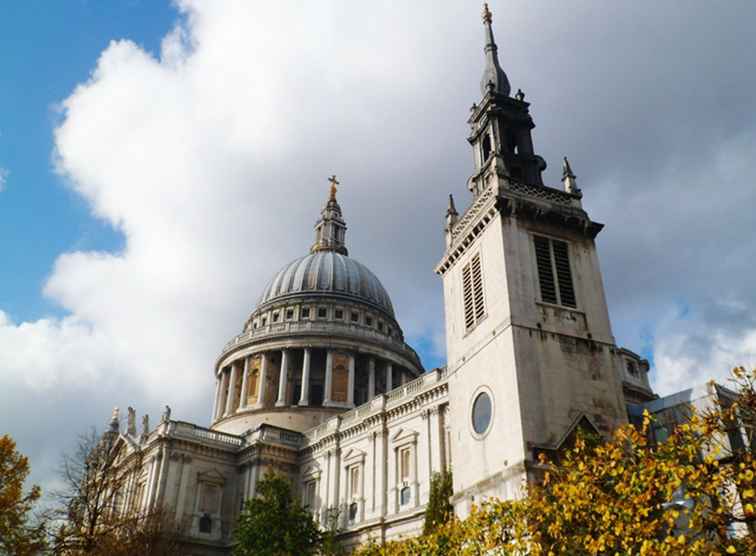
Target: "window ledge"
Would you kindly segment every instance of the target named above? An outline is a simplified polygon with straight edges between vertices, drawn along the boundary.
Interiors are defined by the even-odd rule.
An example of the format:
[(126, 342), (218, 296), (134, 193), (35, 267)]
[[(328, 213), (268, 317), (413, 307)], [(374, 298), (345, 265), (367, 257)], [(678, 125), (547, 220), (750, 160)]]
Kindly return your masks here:
[(585, 315), (585, 311), (584, 311), (578, 307), (571, 307), (563, 305), (546, 302), (540, 300), (536, 300), (535, 303), (540, 306), (559, 310), (563, 311), (567, 311), (582, 314), (580, 315)]

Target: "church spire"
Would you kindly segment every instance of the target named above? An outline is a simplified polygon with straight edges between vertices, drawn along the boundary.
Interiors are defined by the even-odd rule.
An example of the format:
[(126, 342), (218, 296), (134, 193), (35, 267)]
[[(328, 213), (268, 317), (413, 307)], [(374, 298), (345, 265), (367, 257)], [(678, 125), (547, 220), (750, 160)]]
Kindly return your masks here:
[(336, 199), (337, 187), (340, 183), (334, 174), (328, 180), (330, 184), (329, 197), (327, 202), (321, 212), (321, 217), (315, 225), (315, 231), (316, 233), (315, 242), (311, 248), (312, 253), (320, 251), (333, 251), (344, 255), (348, 255), (348, 251), (345, 243), (345, 234), (347, 227), (345, 222), (342, 217), (341, 208)]
[(507, 76), (500, 66), (497, 53), (498, 49), (494, 39), (492, 28), (492, 16), (487, 3), (485, 3), (482, 16), (485, 29), (486, 44), (484, 49), (486, 57), (486, 64), (481, 81), (481, 92), (484, 97), (489, 90), (501, 94), (505, 96), (509, 96), (511, 89)]

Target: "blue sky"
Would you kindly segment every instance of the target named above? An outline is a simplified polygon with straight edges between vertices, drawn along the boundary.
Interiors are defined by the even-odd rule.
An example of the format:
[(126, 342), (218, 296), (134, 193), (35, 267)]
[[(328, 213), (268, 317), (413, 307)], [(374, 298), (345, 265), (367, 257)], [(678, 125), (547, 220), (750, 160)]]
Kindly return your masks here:
[[(443, 251), (443, 216), (450, 191), (461, 211), (470, 203), (466, 183), (471, 171), (466, 121), (470, 104), (478, 101), (483, 42), (478, 6), (464, 0), (387, 3), (323, 0), (316, 3), (183, 0), (176, 6), (166, 2), (19, 2), (5, 2), (0, 19), (0, 167), (10, 171), (0, 198), (0, 421), (31, 457), (36, 480), (50, 483), (59, 454), (92, 425), (102, 426), (115, 404), (157, 416), (167, 402), (177, 418), (205, 424), (211, 407), (213, 361), (226, 341), (239, 331), (271, 274), (310, 247), (313, 225), (327, 193), (326, 176), (338, 174), (350, 254), (373, 270), (391, 295), (406, 337), (429, 367), (444, 362), (442, 290), (433, 270)], [(756, 248), (756, 186), (756, 40), (752, 31), (756, 4), (680, 0), (613, 3), (504, 0), (491, 2), (501, 62), (513, 87), (525, 90), (535, 122), (535, 149), (549, 164), (544, 181), (558, 187), (561, 157), (569, 156), (590, 215), (606, 225), (597, 242), (616, 342), (651, 358), (653, 383), (662, 394), (713, 378), (724, 379), (732, 365), (756, 362), (756, 295), (752, 279)]]
[(57, 255), (70, 249), (113, 250), (122, 247), (122, 238), (111, 227), (93, 218), (82, 199), (62, 186), (62, 179), (52, 171), (53, 128), (60, 115), (57, 104), (69, 95), (78, 84), (87, 80), (99, 55), (113, 39), (129, 37), (148, 51), (157, 52), (163, 35), (173, 26), (177, 12), (168, 2), (104, 1), (47, 2), (31, 0), (4, 4), (0, 21), (0, 65), (4, 74), (0, 86), (0, 166), (9, 172), (5, 189), (0, 199), (0, 253), (3, 271), (0, 275), (0, 306), (16, 319), (29, 320), (48, 314), (61, 315), (60, 308), (39, 294)]

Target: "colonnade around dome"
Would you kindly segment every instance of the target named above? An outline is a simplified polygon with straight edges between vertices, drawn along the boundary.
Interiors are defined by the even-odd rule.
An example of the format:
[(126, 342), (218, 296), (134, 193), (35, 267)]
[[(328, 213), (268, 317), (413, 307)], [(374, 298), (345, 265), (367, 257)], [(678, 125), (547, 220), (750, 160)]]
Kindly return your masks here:
[(239, 434), (264, 422), (297, 430), (305, 430), (320, 423), (334, 414), (350, 409), (406, 383), (417, 375), (418, 371), (398, 364), (394, 360), (360, 350), (361, 346), (354, 349), (303, 346), (256, 350), (233, 359), (228, 364), (221, 366), (216, 376), (214, 404), (212, 415), (213, 428)]

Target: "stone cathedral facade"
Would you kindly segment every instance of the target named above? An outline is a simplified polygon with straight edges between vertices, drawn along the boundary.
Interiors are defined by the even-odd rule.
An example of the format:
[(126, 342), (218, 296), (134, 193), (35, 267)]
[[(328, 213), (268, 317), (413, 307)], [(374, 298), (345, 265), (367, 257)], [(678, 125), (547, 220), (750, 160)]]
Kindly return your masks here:
[(648, 362), (614, 343), (595, 241), (603, 225), (591, 219), (583, 207), (575, 176), (565, 158), (561, 187), (546, 186), (541, 179), (546, 163), (533, 148), (531, 107), (520, 90), (512, 94), (507, 76), (499, 64), (489, 11), (484, 11), (485, 65), (479, 101), (472, 108), (469, 119), (473, 165), (467, 207), (460, 215), (450, 196), (445, 229), (446, 246), (434, 271), (443, 282), (447, 359), (445, 367), (427, 370), (405, 340), (389, 295), (375, 275), (348, 253), (345, 220), (337, 200), (335, 176), (308, 253), (285, 266), (272, 277), (240, 332), (224, 346), (216, 362), (212, 417), (206, 426), (172, 419), (168, 409), (157, 427), (137, 432), (134, 412), (130, 407), (127, 430), (120, 431), (116, 414), (110, 427), (125, 458), (140, 449), (149, 463), (130, 482), (120, 501), (124, 508), (166, 507), (186, 536), (188, 555), (230, 554), (233, 529), (244, 502), (255, 495), (258, 480), (271, 469), (289, 477), (304, 505), (321, 524), (335, 509), (345, 545), (417, 534), (421, 531), (432, 473), (453, 467), (454, 505), (460, 517), (484, 497), (514, 497), (537, 470), (537, 454), (559, 450), (580, 427), (606, 434), (638, 412), (638, 406), (656, 399), (648, 380)]

